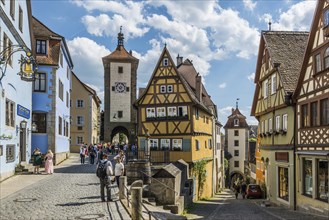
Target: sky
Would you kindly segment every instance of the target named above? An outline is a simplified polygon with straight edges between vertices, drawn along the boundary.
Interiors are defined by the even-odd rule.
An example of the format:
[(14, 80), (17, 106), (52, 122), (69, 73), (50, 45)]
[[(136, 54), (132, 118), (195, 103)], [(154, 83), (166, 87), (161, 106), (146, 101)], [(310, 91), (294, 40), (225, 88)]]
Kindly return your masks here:
[(113, 52), (117, 45), (117, 35), (121, 26), (125, 37), (124, 44), (127, 51), (132, 50), (134, 56), (139, 59), (139, 66), (137, 72), (137, 87), (146, 87), (165, 44), (175, 62), (178, 53), (184, 59), (193, 60), (193, 65), (202, 77), (206, 89), (218, 109), (218, 119), (224, 126), (238, 99), (238, 106), (242, 114), (246, 116), (249, 125), (258, 125), (257, 119), (250, 116), (255, 87), (254, 80), (261, 30), (268, 30), (270, 20), (272, 31), (309, 31), (316, 4), (315, 0), (217, 0), (175, 0), (125, 1), (95, 0), (32, 0), (32, 14), (50, 29), (65, 38), (74, 64), (74, 72), (82, 81), (96, 90), (102, 102), (104, 98), (104, 71), (101, 58)]

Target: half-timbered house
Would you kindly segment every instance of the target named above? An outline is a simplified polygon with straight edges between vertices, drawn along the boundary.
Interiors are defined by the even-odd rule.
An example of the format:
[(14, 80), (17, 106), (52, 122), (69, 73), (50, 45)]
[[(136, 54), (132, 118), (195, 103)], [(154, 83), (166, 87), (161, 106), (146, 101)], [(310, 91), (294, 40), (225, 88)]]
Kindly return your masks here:
[(267, 198), (276, 203), (285, 205), (291, 208), (294, 206), (294, 186), (293, 182), (294, 178), (294, 108), (292, 104), (292, 95), (296, 87), (301, 65), (308, 36), (307, 32), (267, 31), (262, 31), (261, 36), (255, 78), (256, 89), (255, 90), (252, 108), (251, 115), (256, 117), (259, 122), (260, 132), (260, 140), (259, 149), (265, 177), (266, 191)]
[(305, 209), (312, 212), (312, 211), (329, 216), (328, 168), (329, 152), (329, 37), (329, 5), (328, 1), (319, 1), (315, 12), (303, 63), (294, 98), (296, 101), (296, 172), (297, 208)]
[(191, 61), (187, 59), (183, 63), (183, 58), (177, 56), (177, 67), (171, 57), (165, 46), (147, 86), (134, 105), (138, 108), (138, 150), (139, 158), (143, 158), (146, 144), (150, 146), (151, 153), (150, 159), (152, 163), (169, 163), (182, 159), (190, 164), (190, 175), (194, 176), (192, 171), (195, 163), (202, 160), (206, 161), (205, 169), (206, 171), (206, 180), (204, 184), (202, 192), (198, 192), (198, 183), (196, 180), (195, 191), (195, 195), (200, 195), (200, 197), (208, 197), (212, 195), (213, 161), (213, 128), (216, 115), (216, 108), (206, 91), (202, 83), (201, 77), (196, 71)]

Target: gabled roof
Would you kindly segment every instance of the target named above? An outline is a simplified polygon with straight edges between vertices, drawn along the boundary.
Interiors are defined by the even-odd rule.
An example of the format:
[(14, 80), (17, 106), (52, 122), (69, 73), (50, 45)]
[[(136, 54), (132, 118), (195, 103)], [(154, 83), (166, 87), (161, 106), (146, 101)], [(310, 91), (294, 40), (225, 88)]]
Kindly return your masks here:
[(99, 106), (101, 103), (101, 101), (97, 94), (97, 92), (89, 86), (81, 81), (77, 75), (72, 71), (72, 76), (76, 78), (81, 85), (92, 95), (93, 95), (93, 99), (94, 98), (97, 105)]
[(178, 68), (175, 66), (173, 61), (169, 52), (165, 46), (159, 59), (151, 77), (145, 90), (143, 94), (139, 96), (135, 103), (135, 106), (138, 106), (139, 101), (143, 98), (145, 94), (148, 90), (150, 86), (152, 80), (155, 75), (158, 68), (165, 54), (167, 54), (171, 64), (177, 74), (189, 96), (193, 102), (202, 108), (210, 114), (212, 114), (209, 108), (213, 107), (214, 109), (215, 115), (217, 116), (216, 106), (212, 101), (210, 97), (206, 91), (203, 85), (202, 86), (202, 101), (199, 101), (196, 96), (195, 82), (195, 78), (197, 75), (197, 73), (191, 61), (187, 59), (183, 62), (185, 63), (180, 64)]
[(268, 48), (268, 53), (271, 61), (270, 65), (274, 68), (275, 64), (279, 64), (277, 68), (277, 72), (279, 75), (283, 88), (286, 93), (294, 91), (296, 87), (303, 58), (309, 33), (307, 32), (285, 31), (262, 31), (261, 36), (257, 61), (256, 68), (255, 80), (254, 81), (256, 85), (253, 101), (251, 112), (251, 115), (255, 115), (256, 107), (260, 90), (260, 83), (259, 85), (260, 78), (263, 55), (264, 50)]
[[(234, 109), (232, 107), (232, 112), (230, 116), (228, 116), (228, 120), (225, 125), (224, 127), (225, 129), (230, 128), (247, 128), (249, 127), (246, 121), (246, 117), (242, 114), (238, 108)], [(237, 126), (234, 125), (234, 121), (235, 119), (239, 119), (239, 125)]]
[(264, 37), (266, 48), (267, 46), (272, 62), (272, 66), (274, 66), (274, 63), (279, 63), (278, 71), (283, 87), (286, 92), (292, 92), (295, 90), (302, 62), (308, 38), (309, 34), (308, 32), (284, 31), (266, 31), (261, 35)]
[(310, 54), (312, 50), (313, 44), (320, 19), (322, 15), (322, 11), (325, 3), (325, 1), (319, 0), (321, 1), (316, 1), (318, 2), (316, 7), (315, 12), (313, 16), (313, 20), (311, 25), (309, 37), (306, 48), (301, 67), (301, 70), (297, 84), (296, 89), (293, 95), (293, 99), (296, 99), (300, 93), (301, 87), (305, 76), (306, 68), (308, 64), (309, 58), (309, 54)]
[[(49, 29), (48, 27), (41, 22), (36, 18), (32, 16), (32, 26), (34, 38), (37, 39), (49, 40), (49, 44), (47, 48), (47, 54), (45, 55), (39, 55), (35, 53), (36, 55), (36, 60), (39, 65), (45, 64), (46, 65), (59, 65), (59, 59), (61, 44), (62, 42), (65, 49), (66, 54), (63, 54), (66, 56), (68, 65), (72, 70), (73, 66), (73, 63), (67, 46), (65, 38)], [(35, 48), (31, 49), (35, 52)], [(35, 42), (34, 45), (35, 46)]]
[(183, 63), (179, 65), (178, 69), (179, 73), (185, 80), (187, 82), (190, 89), (190, 91), (192, 94), (192, 99), (197, 103), (204, 107), (215, 107), (215, 105), (212, 101), (203, 84), (202, 85), (202, 102), (199, 101), (196, 96), (196, 87), (195, 89), (196, 82), (196, 78), (198, 74), (194, 66), (190, 60), (188, 59), (186, 59)]

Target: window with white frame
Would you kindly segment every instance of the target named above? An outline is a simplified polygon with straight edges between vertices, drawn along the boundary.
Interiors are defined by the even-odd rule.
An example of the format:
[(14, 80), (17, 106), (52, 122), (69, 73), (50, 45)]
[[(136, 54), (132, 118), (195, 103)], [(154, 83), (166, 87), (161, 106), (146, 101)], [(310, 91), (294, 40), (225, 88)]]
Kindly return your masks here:
[(208, 143), (209, 149), (212, 149), (212, 139), (208, 139)]
[(166, 93), (166, 85), (161, 85), (160, 88), (160, 93)]
[(22, 32), (23, 30), (23, 11), (21, 7), (19, 5), (19, 15), (18, 26), (20, 31)]
[(158, 148), (158, 139), (151, 139), (149, 140), (150, 144), (150, 149), (153, 150), (157, 150)]
[(286, 114), (285, 113), (282, 117), (282, 129), (285, 131), (287, 131), (287, 124), (288, 120), (287, 122), (288, 118), (288, 115)]
[(263, 83), (263, 94), (264, 98), (267, 98), (268, 94), (268, 80), (265, 80)]
[(200, 144), (199, 140), (195, 140), (195, 146), (197, 151), (200, 150)]
[(261, 129), (262, 133), (265, 133), (265, 124), (263, 120), (261, 123)]
[(269, 118), (268, 121), (269, 132), (271, 133), (273, 131), (273, 127), (272, 124), (273, 126), (272, 122), (272, 118)]
[(275, 127), (276, 131), (279, 131), (280, 129), (280, 116), (276, 116), (276, 120)]
[(148, 118), (152, 118), (156, 116), (155, 113), (155, 108), (146, 108), (146, 117)]
[(58, 94), (60, 99), (63, 101), (64, 90), (64, 86), (61, 80), (59, 80), (59, 94)]
[(83, 137), (82, 136), (78, 136), (77, 139), (77, 144), (83, 144)]
[(177, 116), (177, 111), (176, 107), (169, 107), (167, 108), (168, 112), (168, 116), (173, 117)]
[(182, 148), (182, 139), (173, 139), (172, 146), (173, 146), (173, 150), (181, 150)]
[(276, 93), (277, 85), (277, 79), (276, 74), (273, 74), (271, 78), (271, 94), (275, 94)]
[(6, 99), (6, 125), (12, 127), (16, 126), (15, 125), (15, 103), (12, 101), (8, 99)]
[(157, 117), (166, 117), (166, 114), (165, 107), (157, 107)]
[(62, 117), (59, 116), (58, 119), (58, 127), (59, 125), (58, 130), (58, 134), (61, 135), (62, 135), (63, 126), (61, 125), (63, 125), (62, 122)]
[(167, 91), (168, 93), (172, 93), (173, 91), (173, 85), (167, 85)]
[(34, 92), (46, 92), (46, 87), (47, 83), (46, 78), (46, 74), (44, 73), (35, 73), (34, 90)]
[(169, 59), (168, 58), (164, 58), (163, 61), (163, 66), (168, 66), (169, 64)]
[(82, 116), (77, 116), (77, 125), (83, 125), (84, 123), (84, 117)]
[(234, 119), (234, 126), (239, 126), (239, 119)]
[(316, 55), (315, 56), (315, 72), (317, 73), (321, 71), (322, 71), (321, 57), (320, 53)]
[(83, 108), (84, 106), (84, 100), (78, 99), (76, 103), (77, 108)]
[(169, 150), (170, 148), (170, 139), (161, 139), (161, 150)]
[(183, 116), (181, 117), (187, 116), (187, 106), (179, 106), (178, 109), (178, 116)]
[(6, 145), (6, 163), (12, 162), (15, 161), (15, 145)]

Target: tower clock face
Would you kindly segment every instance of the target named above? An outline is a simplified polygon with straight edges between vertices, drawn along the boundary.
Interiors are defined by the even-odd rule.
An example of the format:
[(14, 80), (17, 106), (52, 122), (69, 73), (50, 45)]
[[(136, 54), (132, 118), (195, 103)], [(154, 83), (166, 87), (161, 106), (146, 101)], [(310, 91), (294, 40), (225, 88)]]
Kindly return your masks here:
[(125, 83), (119, 82), (118, 81), (115, 85), (115, 90), (116, 92), (121, 93), (125, 92), (126, 88), (126, 87)]

